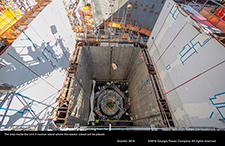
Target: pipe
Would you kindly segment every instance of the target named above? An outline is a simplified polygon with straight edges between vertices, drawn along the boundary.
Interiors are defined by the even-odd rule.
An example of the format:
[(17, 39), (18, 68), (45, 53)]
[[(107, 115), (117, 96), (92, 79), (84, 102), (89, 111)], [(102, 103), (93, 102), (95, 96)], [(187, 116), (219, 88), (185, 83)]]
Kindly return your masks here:
[(16, 91), (14, 91), (12, 96), (11, 97), (11, 98), (5, 112), (3, 116), (2, 120), (0, 124), (0, 128), (1, 127), (4, 121), (6, 115), (10, 106)]

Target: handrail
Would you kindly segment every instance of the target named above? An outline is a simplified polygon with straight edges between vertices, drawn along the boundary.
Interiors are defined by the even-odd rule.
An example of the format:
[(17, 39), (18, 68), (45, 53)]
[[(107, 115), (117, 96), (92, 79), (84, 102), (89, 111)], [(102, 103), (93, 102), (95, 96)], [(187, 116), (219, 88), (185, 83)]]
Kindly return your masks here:
[[(0, 57), (7, 49), (16, 39), (28, 26), (42, 10), (50, 3), (51, 3), (52, 0), (36, 0), (37, 2), (37, 4), (20, 18), (20, 19), (5, 31), (1, 34), (0, 35), (0, 44), (1, 42), (0, 49)], [(35, 13), (38, 12), (40, 12), (39, 13)]]

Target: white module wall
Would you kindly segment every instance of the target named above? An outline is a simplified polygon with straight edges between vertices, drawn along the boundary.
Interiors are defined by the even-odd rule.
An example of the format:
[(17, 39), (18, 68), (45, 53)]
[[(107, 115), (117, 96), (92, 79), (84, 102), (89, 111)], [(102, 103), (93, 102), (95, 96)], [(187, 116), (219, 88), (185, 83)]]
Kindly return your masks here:
[(225, 112), (225, 79), (224, 75), (225, 71), (225, 47), (214, 38), (209, 35), (199, 32), (189, 21), (191, 18), (171, 0), (167, 0), (155, 25), (147, 44), (149, 52), (155, 67), (165, 96), (172, 111), (175, 124), (179, 127), (217, 127), (224, 128)]

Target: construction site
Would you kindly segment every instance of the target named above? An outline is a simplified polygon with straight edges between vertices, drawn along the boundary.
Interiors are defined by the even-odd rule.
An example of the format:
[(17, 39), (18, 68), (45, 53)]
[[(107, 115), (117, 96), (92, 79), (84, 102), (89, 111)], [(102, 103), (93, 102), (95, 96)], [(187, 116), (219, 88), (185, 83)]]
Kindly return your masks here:
[(33, 130), (37, 131), (100, 130), (185, 130), (209, 130), (213, 131), (224, 130), (225, 126), (225, 34), (225, 0), (220, 0), (0, 0), (0, 130)]

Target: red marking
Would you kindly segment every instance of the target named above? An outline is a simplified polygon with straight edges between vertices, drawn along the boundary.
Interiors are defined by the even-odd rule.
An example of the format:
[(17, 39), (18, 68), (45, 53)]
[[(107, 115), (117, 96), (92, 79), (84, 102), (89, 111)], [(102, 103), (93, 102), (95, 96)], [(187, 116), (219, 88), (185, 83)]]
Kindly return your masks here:
[(28, 67), (20, 61), (10, 54), (8, 52), (7, 54), (18, 62), (29, 70), (33, 73), (39, 77), (48, 84), (57, 90), (59, 90), (55, 87), (50, 83), (43, 78), (35, 72)]
[(154, 40), (156, 40), (158, 36), (159, 33), (161, 32), (162, 28), (164, 25), (173, 7), (172, 6), (168, 13), (163, 22), (161, 26), (154, 39), (153, 42), (149, 48), (152, 48), (153, 43), (154, 45)]
[(168, 9), (171, 3), (170, 2), (167, 4), (167, 7)]
[(203, 74), (201, 73), (197, 75), (183, 83), (176, 87), (166, 93), (167, 94), (182, 86), (185, 84), (198, 77)]
[(166, 95), (164, 87), (161, 80), (160, 76), (158, 72), (158, 70), (154, 60), (153, 57), (151, 57), (155, 68), (156, 70), (157, 75), (160, 81), (161, 87), (162, 85), (163, 93), (164, 94), (166, 101), (167, 99), (167, 95)]
[[(145, 64), (147, 65), (142, 51), (141, 51), (143, 59)], [(148, 69), (148, 68), (147, 67), (147, 69)]]
[(201, 73), (200, 73), (192, 78), (181, 84), (174, 88), (170, 90), (165, 94), (167, 94), (182, 86), (193, 80), (198, 77), (209, 71), (218, 66), (225, 62), (225, 60), (215, 65)]
[(104, 109), (108, 111), (109, 112), (111, 112), (115, 110), (116, 108), (115, 106), (112, 110), (108, 110), (104, 105)]
[(68, 62), (69, 60), (61, 46), (56, 37), (53, 33), (51, 29), (52, 34), (54, 37), (57, 43), (60, 47), (67, 60)]
[(179, 31), (170, 43), (160, 56), (157, 60), (156, 62), (156, 64), (159, 60), (164, 54), (174, 41), (183, 29), (186, 25), (188, 23), (186, 22), (185, 24)]
[(72, 53), (71, 58), (69, 64), (67, 68), (66, 77), (65, 77), (63, 85), (61, 89), (60, 95), (61, 95), (66, 81), (68, 75), (69, 67), (70, 67), (72, 58), (75, 51), (75, 49)]
[(162, 105), (159, 105), (161, 112), (163, 110), (161, 106)]
[(36, 58), (41, 62), (41, 59), (40, 61), (39, 57)]
[[(52, 30), (50, 30), (55, 39), (57, 43), (60, 47), (62, 49), (63, 53), (68, 61), (69, 61), (69, 60), (62, 48), (57, 39), (53, 33)], [(49, 26), (49, 25), (45, 18), (44, 17), (43, 15), (42, 17), (48, 26)]]

